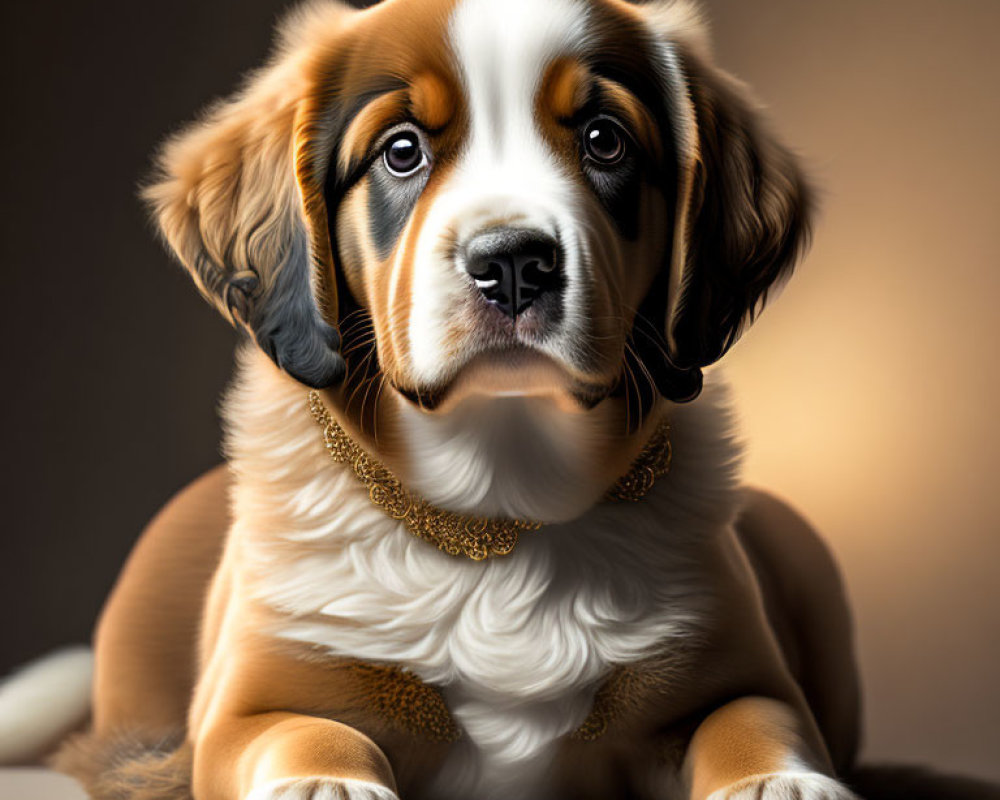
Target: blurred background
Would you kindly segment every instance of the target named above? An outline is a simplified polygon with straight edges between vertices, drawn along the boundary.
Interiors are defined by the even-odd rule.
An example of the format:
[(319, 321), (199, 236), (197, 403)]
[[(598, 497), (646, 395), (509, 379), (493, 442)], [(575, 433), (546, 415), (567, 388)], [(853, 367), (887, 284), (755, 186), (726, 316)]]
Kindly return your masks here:
[[(804, 156), (823, 199), (813, 249), (782, 296), (724, 362), (738, 396), (748, 443), (748, 478), (790, 499), (823, 532), (843, 567), (855, 611), (866, 704), (866, 759), (904, 761), (1000, 781), (1000, 419), (996, 416), (1000, 389), (1000, 154), (1000, 3), (995, 0), (706, 0), (720, 63), (749, 83), (768, 108), (774, 128)], [(59, 644), (87, 640), (95, 616), (139, 530), (170, 494), (219, 460), (216, 403), (229, 373), (234, 336), (157, 244), (134, 195), (156, 143), (210, 100), (232, 90), (240, 73), (263, 60), (280, 0), (180, 0), (164, 5), (112, 0), (102, 3), (4, 4), (0, 16), (5, 42), (0, 51), (2, 175), (0, 182), (1, 340), (4, 346), (2, 515), (6, 527), (0, 540), (0, 673)]]

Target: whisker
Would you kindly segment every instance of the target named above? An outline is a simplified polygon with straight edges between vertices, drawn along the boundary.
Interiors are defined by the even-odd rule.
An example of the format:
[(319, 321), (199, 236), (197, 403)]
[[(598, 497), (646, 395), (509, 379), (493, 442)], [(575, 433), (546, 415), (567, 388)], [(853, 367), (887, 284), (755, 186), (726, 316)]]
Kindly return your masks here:
[[(629, 344), (628, 348), (636, 362), (647, 382), (652, 395), (655, 397), (659, 391), (654, 378), (645, 364), (632, 347)], [(642, 423), (641, 416), (640, 414), (640, 428)], [(640, 408), (641, 406), (641, 398), (640, 396)]]
[[(630, 387), (634, 387), (637, 398), (639, 394), (638, 385), (632, 369), (629, 363), (628, 352), (623, 360), (623, 368), (626, 381), (625, 395), (626, 417), (626, 434), (632, 431), (631, 421), (632, 413), (632, 393)], [(641, 411), (641, 402), (640, 404), (640, 413)]]
[(375, 395), (373, 406), (373, 435), (376, 447), (379, 445), (378, 428), (378, 415), (380, 407), (379, 403), (387, 380), (386, 374), (383, 371), (380, 375), (379, 385)]
[[(358, 365), (357, 369), (357, 373), (359, 376), (363, 376), (364, 372), (363, 368), (370, 362), (375, 351), (372, 347)], [(350, 406), (353, 402), (357, 394), (365, 384), (368, 379), (362, 377), (361, 380), (348, 397), (346, 405)]]
[(372, 350), (371, 345), (375, 344), (375, 335), (373, 334), (362, 341), (352, 342), (350, 346), (341, 351), (343, 357), (347, 358), (347, 357), (361, 349), (367, 347)]
[(361, 410), (361, 414), (362, 424), (364, 424), (365, 414), (370, 393), (372, 387), (379, 377), (379, 373), (375, 372), (365, 383), (365, 391), (362, 399)]

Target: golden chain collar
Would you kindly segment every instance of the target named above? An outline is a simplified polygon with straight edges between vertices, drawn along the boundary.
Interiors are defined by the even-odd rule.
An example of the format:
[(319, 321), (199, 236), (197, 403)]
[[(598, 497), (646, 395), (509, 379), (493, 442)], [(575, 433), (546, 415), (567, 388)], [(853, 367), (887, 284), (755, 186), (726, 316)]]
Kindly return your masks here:
[[(405, 489), (396, 476), (355, 442), (332, 416), (316, 390), (308, 393), (309, 410), (316, 421), (322, 428), (325, 447), (334, 461), (349, 465), (359, 480), (368, 490), (371, 502), (393, 518), (402, 521), (413, 535), (430, 542), (449, 555), (463, 555), (478, 561), (491, 556), (507, 555), (514, 549), (520, 532), (538, 530), (543, 524), (529, 521), (466, 516), (436, 507)], [(628, 473), (618, 480), (605, 496), (607, 500), (636, 502), (646, 496), (657, 480), (669, 471), (672, 453), (669, 438), (669, 424), (663, 421), (654, 432), (632, 465)]]

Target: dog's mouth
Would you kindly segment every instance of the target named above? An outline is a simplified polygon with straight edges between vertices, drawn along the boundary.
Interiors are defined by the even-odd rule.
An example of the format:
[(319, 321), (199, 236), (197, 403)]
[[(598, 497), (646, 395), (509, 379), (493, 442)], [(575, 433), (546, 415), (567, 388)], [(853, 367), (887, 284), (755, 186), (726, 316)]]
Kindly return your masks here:
[(547, 400), (566, 411), (577, 412), (591, 410), (609, 395), (615, 387), (586, 382), (574, 377), (554, 359), (533, 349), (522, 347), (480, 353), (460, 368), (452, 379), (439, 386), (415, 388), (407, 387), (391, 382), (392, 387), (410, 403), (424, 411), (445, 413), (464, 402), (479, 399), (521, 398)]

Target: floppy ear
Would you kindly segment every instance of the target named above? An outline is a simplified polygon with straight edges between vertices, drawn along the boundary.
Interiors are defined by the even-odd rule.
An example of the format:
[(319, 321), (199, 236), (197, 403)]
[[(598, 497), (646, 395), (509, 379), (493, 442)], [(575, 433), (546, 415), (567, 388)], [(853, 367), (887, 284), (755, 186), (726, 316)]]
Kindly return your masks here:
[(159, 155), (155, 180), (142, 191), (163, 237), (192, 276), (201, 293), (233, 324), (246, 330), (278, 366), (309, 387), (323, 388), (341, 381), (345, 371), (334, 314), (337, 307), (325, 213), (320, 193), (302, 186), (300, 143), (308, 91), (303, 60), (286, 41), (274, 62), (253, 76), (239, 94), (209, 110), (204, 118), (168, 141)]
[(668, 0), (646, 6), (649, 21), (665, 45), (664, 67), (670, 113), (674, 118), (680, 170), (673, 252), (660, 289), (665, 289), (664, 332), (669, 362), (666, 394), (677, 400), (693, 399), (701, 389), (701, 369), (722, 357), (763, 308), (770, 289), (789, 275), (809, 236), (810, 193), (796, 160), (762, 125), (743, 85), (711, 64), (702, 23), (694, 6)]
[(687, 245), (672, 265), (671, 285), (679, 287), (677, 302), (670, 304), (666, 335), (674, 364), (680, 368), (703, 367), (721, 358), (765, 305), (769, 289), (790, 274), (809, 234), (810, 195), (794, 157), (762, 129), (755, 113), (734, 80), (689, 58), (686, 71), (697, 136), (697, 153), (687, 199), (685, 230), (677, 232)]

